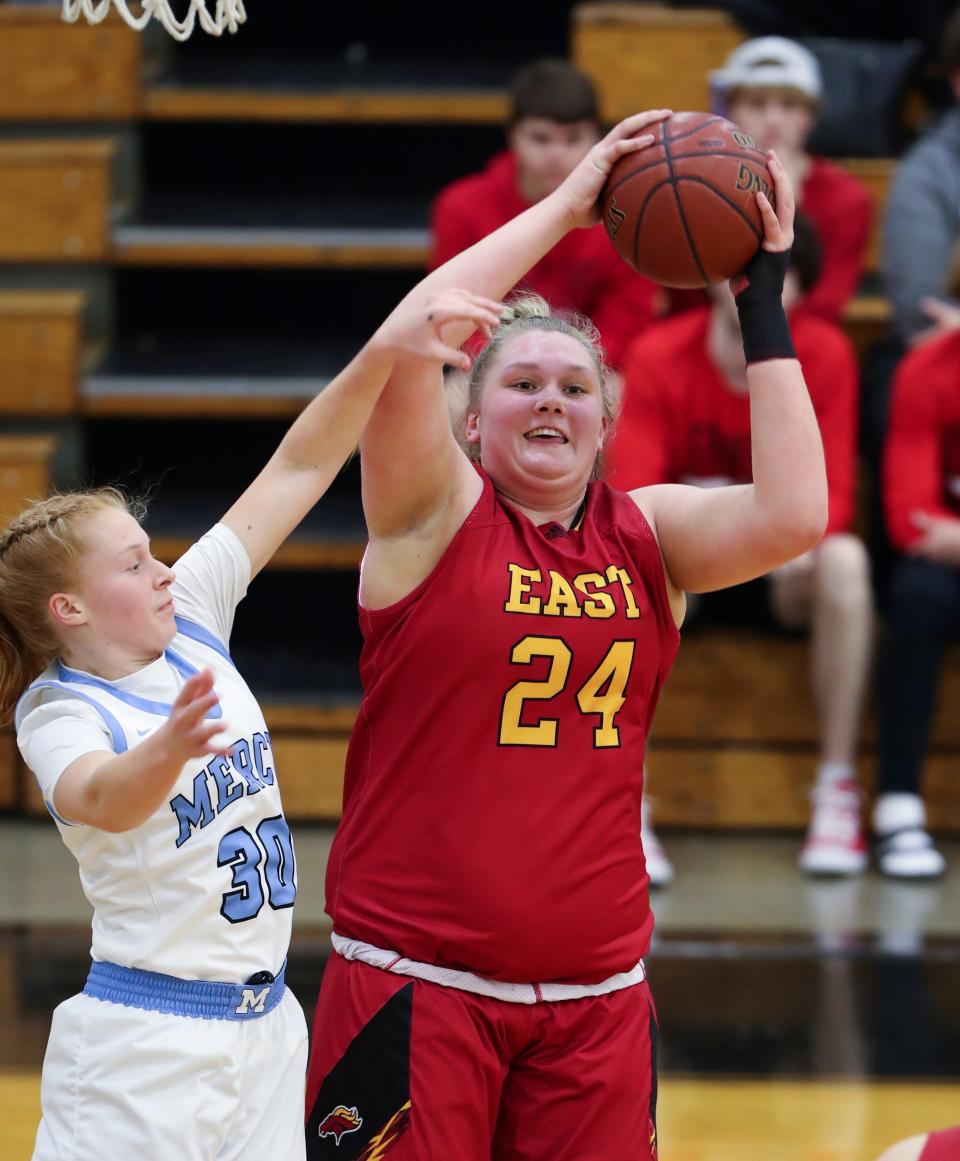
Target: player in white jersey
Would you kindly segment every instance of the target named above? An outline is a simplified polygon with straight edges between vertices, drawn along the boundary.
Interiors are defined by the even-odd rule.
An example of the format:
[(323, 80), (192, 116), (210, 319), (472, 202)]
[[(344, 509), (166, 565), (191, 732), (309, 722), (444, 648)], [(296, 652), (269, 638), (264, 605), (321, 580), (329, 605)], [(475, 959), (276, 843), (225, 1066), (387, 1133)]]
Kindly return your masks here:
[(30, 506), (0, 535), (0, 721), (16, 704), (17, 742), (69, 849), (78, 861), (82, 886), (93, 908), (92, 965), (84, 990), (55, 1010), (45, 1062), (36, 1161), (291, 1161), (304, 1155), (303, 1118), (306, 1030), (302, 1012), (283, 980), (297, 880), (293, 845), (283, 813), (267, 725), (253, 695), (231, 661), (228, 644), (236, 607), (253, 577), (326, 490), (352, 449), (397, 359), (412, 355), (461, 364), (463, 356), (442, 341), (443, 324), (456, 319), (487, 329), (497, 321), (497, 304), (452, 291), (413, 311), (400, 305), (351, 364), (298, 418), (263, 471), (222, 519), (170, 569), (152, 557), (147, 535), (114, 489), (55, 496)]

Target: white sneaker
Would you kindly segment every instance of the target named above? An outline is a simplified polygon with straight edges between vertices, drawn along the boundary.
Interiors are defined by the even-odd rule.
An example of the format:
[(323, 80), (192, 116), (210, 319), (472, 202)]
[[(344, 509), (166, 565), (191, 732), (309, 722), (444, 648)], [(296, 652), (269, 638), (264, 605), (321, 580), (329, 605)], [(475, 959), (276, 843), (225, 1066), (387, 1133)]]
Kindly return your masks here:
[(641, 802), (641, 840), (651, 887), (666, 886), (674, 879), (674, 868), (665, 853), (649, 821), (649, 810), (646, 798)]
[(881, 795), (874, 809), (874, 828), (876, 832), (875, 850), (878, 868), (882, 874), (895, 878), (913, 880), (937, 878), (945, 872), (946, 863), (926, 829), (926, 813), (922, 799), (917, 795), (898, 793)]
[(930, 834), (923, 827), (911, 827), (878, 837), (875, 848), (878, 868), (882, 874), (895, 878), (915, 880), (937, 878), (944, 874), (946, 867), (945, 859), (936, 847)]
[(860, 796), (858, 785), (851, 780), (842, 780), (813, 791), (813, 813), (799, 859), (799, 866), (805, 873), (817, 875), (855, 875), (865, 871), (868, 860), (868, 850), (861, 823)]

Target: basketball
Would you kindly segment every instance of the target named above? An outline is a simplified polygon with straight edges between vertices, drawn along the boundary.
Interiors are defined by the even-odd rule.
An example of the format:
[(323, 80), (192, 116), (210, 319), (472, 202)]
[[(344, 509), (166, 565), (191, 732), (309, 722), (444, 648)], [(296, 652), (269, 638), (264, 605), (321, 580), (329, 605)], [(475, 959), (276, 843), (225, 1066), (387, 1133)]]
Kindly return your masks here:
[(668, 287), (696, 288), (737, 276), (757, 250), (763, 237), (762, 218), (754, 195), (759, 189), (773, 202), (773, 184), (762, 150), (752, 138), (727, 119), (717, 115), (682, 111), (649, 128), (657, 142), (643, 151), (620, 158), (611, 170), (600, 196), (601, 215), (610, 240), (621, 257), (638, 272)]

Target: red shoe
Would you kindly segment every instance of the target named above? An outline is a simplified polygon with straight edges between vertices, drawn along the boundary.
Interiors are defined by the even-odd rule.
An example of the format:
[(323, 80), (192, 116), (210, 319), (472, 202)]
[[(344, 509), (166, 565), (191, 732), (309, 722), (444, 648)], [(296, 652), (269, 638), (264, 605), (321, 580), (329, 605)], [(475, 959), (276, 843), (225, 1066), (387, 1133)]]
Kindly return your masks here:
[(853, 780), (844, 780), (813, 791), (812, 816), (799, 860), (800, 869), (809, 874), (842, 876), (860, 874), (867, 868), (868, 850), (861, 823), (860, 790)]

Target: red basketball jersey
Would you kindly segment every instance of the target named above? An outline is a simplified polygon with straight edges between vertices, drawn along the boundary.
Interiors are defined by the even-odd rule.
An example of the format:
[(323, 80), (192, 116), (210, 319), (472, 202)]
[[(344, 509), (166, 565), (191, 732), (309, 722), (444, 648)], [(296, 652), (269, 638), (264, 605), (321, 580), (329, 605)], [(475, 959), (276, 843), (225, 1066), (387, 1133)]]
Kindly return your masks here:
[(643, 516), (629, 497), (600, 482), (589, 485), (582, 522), (571, 532), (556, 524), (538, 525), (498, 500), (485, 474), (481, 497), (428, 579), (404, 599), (381, 611), (360, 610), (364, 698), (348, 752), (343, 816), (327, 867), (327, 907), (338, 933), (416, 959), (507, 981), (592, 983), (632, 968), (648, 949), (652, 929), (646, 869), (639, 836), (644, 744), (661, 687), (674, 659), (679, 636), (671, 615), (658, 545)]

